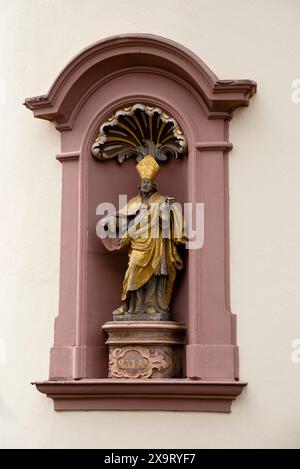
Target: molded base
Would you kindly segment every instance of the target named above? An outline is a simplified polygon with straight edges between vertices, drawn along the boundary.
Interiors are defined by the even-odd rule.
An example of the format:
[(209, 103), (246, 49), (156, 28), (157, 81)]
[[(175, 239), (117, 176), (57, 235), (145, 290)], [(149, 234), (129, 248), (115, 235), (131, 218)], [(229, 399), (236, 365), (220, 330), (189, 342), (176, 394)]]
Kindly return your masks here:
[(247, 383), (238, 381), (207, 381), (183, 379), (102, 379), (62, 381), (50, 381), (34, 382), (38, 390), (54, 400), (54, 410), (119, 410), (196, 411), (231, 412), (231, 402), (240, 394)]
[(101, 328), (107, 333), (108, 337), (106, 344), (109, 350), (109, 361), (108, 378), (114, 378), (126, 379), (157, 378), (161, 379), (168, 378), (181, 378), (183, 375), (183, 347), (186, 328), (184, 323), (169, 321), (125, 321), (121, 322), (107, 322)]

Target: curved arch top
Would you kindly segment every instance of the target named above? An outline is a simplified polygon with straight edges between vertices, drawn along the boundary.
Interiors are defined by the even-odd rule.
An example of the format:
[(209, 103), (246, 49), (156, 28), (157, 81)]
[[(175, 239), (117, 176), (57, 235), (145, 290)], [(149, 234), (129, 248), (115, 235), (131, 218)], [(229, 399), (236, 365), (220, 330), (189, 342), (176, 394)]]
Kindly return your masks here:
[(215, 117), (228, 118), (233, 110), (240, 106), (247, 106), (250, 98), (256, 92), (256, 83), (250, 80), (219, 80), (201, 59), (188, 49), (173, 41), (159, 36), (147, 34), (125, 34), (110, 37), (95, 43), (83, 50), (71, 60), (57, 77), (47, 94), (26, 99), (24, 105), (33, 111), (35, 117), (58, 122), (60, 128), (71, 128), (70, 117), (80, 99), (96, 86), (120, 74), (136, 70), (157, 72), (163, 75), (172, 75), (174, 79), (178, 78), (200, 95), (204, 103), (209, 117)]

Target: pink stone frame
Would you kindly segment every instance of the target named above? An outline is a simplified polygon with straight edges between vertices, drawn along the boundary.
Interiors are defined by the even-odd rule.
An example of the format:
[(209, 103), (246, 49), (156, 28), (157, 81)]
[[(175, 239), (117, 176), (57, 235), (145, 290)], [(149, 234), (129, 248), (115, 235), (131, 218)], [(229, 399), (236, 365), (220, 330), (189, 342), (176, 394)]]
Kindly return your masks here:
[[(51, 353), (49, 381), (35, 383), (40, 391), (53, 398), (56, 410), (105, 409), (200, 410), (230, 411), (230, 403), (241, 391), (245, 383), (239, 382), (238, 348), (236, 344), (236, 317), (230, 310), (229, 263), (228, 183), (228, 153), (232, 147), (228, 140), (229, 121), (235, 108), (247, 105), (256, 90), (255, 82), (248, 80), (219, 80), (209, 68), (193, 53), (175, 42), (157, 36), (141, 34), (127, 34), (109, 38), (86, 48), (70, 62), (58, 76), (47, 95), (26, 99), (25, 105), (33, 111), (35, 117), (55, 122), (57, 130), (61, 131), (61, 153), (56, 157), (62, 164), (63, 185), (62, 190), (61, 266), (59, 314), (55, 323), (55, 341)], [(89, 329), (87, 267), (88, 252), (94, 241), (89, 242), (88, 227), (88, 203), (90, 186), (87, 182), (91, 164), (107, 164), (91, 161), (90, 150), (100, 122), (118, 108), (138, 102), (150, 102), (161, 107), (177, 119), (184, 132), (188, 142), (187, 173), (187, 202), (205, 202), (205, 241), (201, 250), (190, 250), (187, 271), (187, 300), (181, 317), (187, 324), (186, 378), (179, 380), (150, 380), (133, 383), (105, 379), (105, 347), (92, 338), (88, 341)], [(111, 318), (99, 315), (99, 336), (101, 324)]]

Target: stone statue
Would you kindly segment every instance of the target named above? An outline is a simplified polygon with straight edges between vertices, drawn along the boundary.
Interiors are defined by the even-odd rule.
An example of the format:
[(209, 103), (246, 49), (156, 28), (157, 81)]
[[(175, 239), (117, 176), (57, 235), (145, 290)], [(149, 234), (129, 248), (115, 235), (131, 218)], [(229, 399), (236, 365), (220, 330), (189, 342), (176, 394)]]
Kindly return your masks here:
[(135, 166), (141, 178), (139, 185), (139, 195), (131, 199), (127, 205), (114, 216), (102, 218), (102, 223), (107, 235), (102, 241), (105, 247), (110, 250), (116, 250), (129, 246), (129, 260), (123, 283), (122, 304), (113, 314), (113, 320), (170, 320), (170, 312), (169, 307), (177, 271), (182, 269), (183, 265), (182, 260), (177, 250), (177, 245), (183, 244), (187, 241), (182, 213), (180, 205), (176, 203), (174, 198), (160, 195), (154, 180), (161, 168), (151, 155), (147, 155)]

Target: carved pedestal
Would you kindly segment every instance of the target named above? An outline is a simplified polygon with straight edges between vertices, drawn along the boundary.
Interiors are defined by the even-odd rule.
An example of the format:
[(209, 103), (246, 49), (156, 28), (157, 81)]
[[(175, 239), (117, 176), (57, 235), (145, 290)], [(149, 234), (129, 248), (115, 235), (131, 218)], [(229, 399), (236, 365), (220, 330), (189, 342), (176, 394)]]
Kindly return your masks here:
[(124, 321), (120, 322), (107, 322), (102, 327), (108, 336), (106, 343), (109, 349), (109, 363), (108, 378), (177, 378), (183, 376), (183, 348), (185, 331), (186, 329), (183, 323), (168, 321)]

